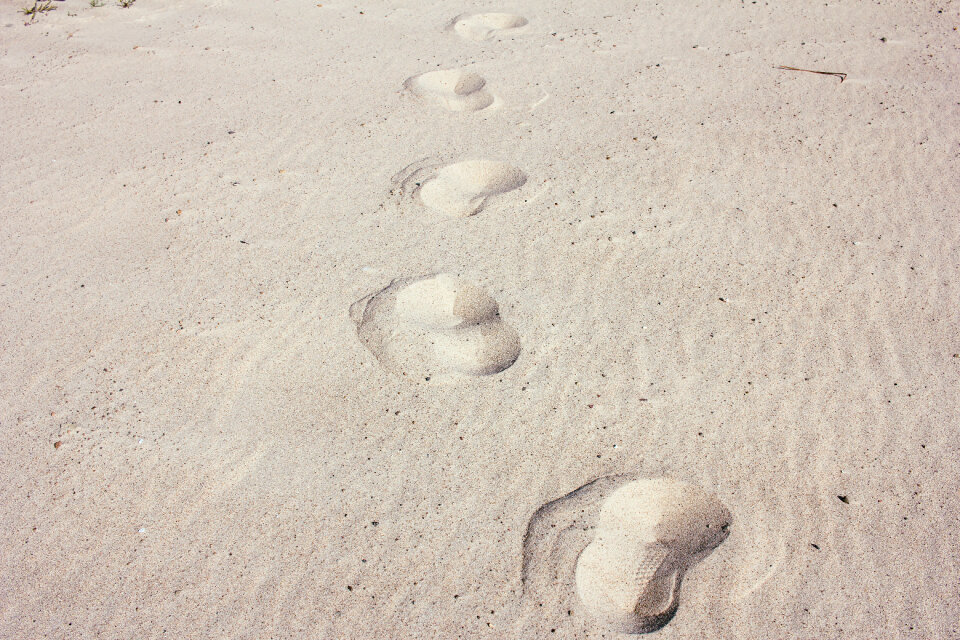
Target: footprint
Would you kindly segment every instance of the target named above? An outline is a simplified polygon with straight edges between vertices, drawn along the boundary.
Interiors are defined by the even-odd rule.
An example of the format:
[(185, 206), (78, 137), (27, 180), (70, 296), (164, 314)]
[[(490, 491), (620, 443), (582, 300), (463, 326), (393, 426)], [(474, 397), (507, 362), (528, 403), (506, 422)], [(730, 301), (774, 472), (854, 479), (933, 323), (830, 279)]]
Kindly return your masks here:
[(385, 368), (401, 375), (425, 381), (438, 381), (497, 373), (511, 366), (519, 355), (521, 348), (518, 333), (501, 319), (496, 301), (481, 288), (464, 282), (449, 273), (416, 278), (396, 280), (384, 289), (351, 305), (350, 314), (356, 324), (360, 339)]
[(668, 623), (676, 613), (681, 582), (685, 573), (727, 538), (731, 518), (730, 513), (716, 497), (695, 486), (669, 479), (635, 479), (630, 476), (606, 476), (593, 481), (568, 494), (541, 507), (531, 519), (525, 536), (522, 575), (525, 598), (542, 611), (545, 601), (560, 599), (563, 606), (570, 606), (557, 591), (575, 590), (582, 606), (597, 623), (615, 631), (636, 634), (656, 631)]
[(530, 519), (523, 540), (523, 557), (521, 571), (524, 598), (530, 601), (534, 607), (541, 608), (546, 601), (565, 598), (565, 592), (575, 590), (573, 579), (576, 558), (592, 539), (597, 514), (604, 498), (609, 495), (619, 486), (632, 479), (632, 476), (613, 475), (600, 477), (557, 499), (542, 505)]
[(725, 540), (729, 532), (731, 514), (719, 500), (699, 487), (668, 479), (647, 479), (628, 483), (619, 488), (602, 504), (596, 536), (578, 558), (575, 573), (577, 592), (585, 607), (595, 616), (617, 630), (628, 633), (645, 633), (659, 629), (670, 621), (678, 608), (680, 585), (685, 572)]
[(487, 90), (485, 79), (478, 74), (459, 69), (433, 71), (411, 77), (404, 83), (405, 87), (420, 98), (436, 103), (452, 111), (477, 111), (488, 107), (494, 103), (495, 97)]
[(476, 41), (484, 41), (500, 35), (505, 35), (516, 32), (528, 24), (528, 20), (521, 16), (508, 13), (483, 13), (479, 14), (467, 14), (455, 17), (450, 26), (463, 38)]
[(527, 177), (524, 172), (504, 162), (485, 160), (468, 160), (444, 166), (408, 167), (399, 179), (401, 192), (408, 193), (431, 210), (453, 217), (467, 217), (479, 213), (486, 205), (490, 198), (518, 188), (525, 184)]

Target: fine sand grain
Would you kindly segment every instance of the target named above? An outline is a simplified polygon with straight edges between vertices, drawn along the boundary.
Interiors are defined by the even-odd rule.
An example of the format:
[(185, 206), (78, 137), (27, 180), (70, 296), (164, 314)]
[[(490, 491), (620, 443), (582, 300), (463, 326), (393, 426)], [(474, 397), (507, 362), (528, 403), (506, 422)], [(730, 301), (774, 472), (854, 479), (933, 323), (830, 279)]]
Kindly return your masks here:
[(641, 638), (960, 638), (960, 181), (960, 5), (950, 1), (574, 2), (206, 2), (138, 0), (129, 7), (65, 0), (32, 17), (18, 11), (27, 0), (0, 2), (0, 638), (405, 639)]

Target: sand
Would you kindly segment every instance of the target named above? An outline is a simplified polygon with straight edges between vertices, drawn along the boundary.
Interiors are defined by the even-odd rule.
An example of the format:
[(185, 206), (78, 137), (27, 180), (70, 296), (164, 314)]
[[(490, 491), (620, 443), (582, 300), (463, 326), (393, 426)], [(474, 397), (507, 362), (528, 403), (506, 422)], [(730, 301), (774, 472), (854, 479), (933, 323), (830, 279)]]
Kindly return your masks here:
[[(69, 0), (31, 21), (17, 11), (27, 0), (0, 0), (0, 638), (960, 638), (960, 5), (954, 2), (137, 2), (128, 8)], [(596, 540), (598, 515), (623, 482), (668, 478), (709, 492), (730, 514), (729, 536), (687, 570), (678, 608), (652, 636), (616, 635), (596, 621), (577, 594), (573, 572), (580, 552)], [(441, 290), (434, 301), (387, 308), (382, 325), (357, 326), (350, 308), (394, 283), (433, 277), (456, 282), (482, 294), (482, 314), (461, 316), (460, 284)], [(516, 332), (520, 352), (491, 361), (489, 331)], [(382, 346), (393, 345), (412, 371), (436, 366), (448, 374), (429, 381), (403, 374)], [(779, 65), (848, 74), (841, 78), (774, 68)]]

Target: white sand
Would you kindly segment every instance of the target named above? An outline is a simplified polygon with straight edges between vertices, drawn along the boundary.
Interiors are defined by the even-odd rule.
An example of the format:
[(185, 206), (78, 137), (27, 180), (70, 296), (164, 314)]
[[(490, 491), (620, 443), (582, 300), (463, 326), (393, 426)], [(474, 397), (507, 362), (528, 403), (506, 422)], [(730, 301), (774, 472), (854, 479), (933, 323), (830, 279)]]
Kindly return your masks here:
[[(548, 2), (510, 3), (138, 1), (131, 9), (67, 0), (25, 27), (21, 0), (0, 4), (0, 638), (593, 638), (603, 634), (582, 611), (568, 575), (599, 507), (596, 496), (552, 510), (574, 556), (544, 559), (564, 570), (534, 599), (521, 583), (525, 531), (537, 509), (600, 477), (671, 477), (712, 491), (733, 514), (729, 537), (685, 576), (677, 615), (655, 638), (960, 638), (960, 393), (960, 257), (960, 58), (957, 2)], [(441, 383), (413, 382), (386, 369), (360, 339), (348, 308), (394, 280), (446, 272), (484, 289), (522, 341), (519, 359), (502, 373)], [(502, 161), (527, 176), (520, 188), (488, 191), (476, 216), (440, 215), (391, 179), (410, 165), (440, 167), (466, 160)], [(483, 79), (447, 102), (403, 88), (414, 75), (455, 68)], [(513, 33), (468, 18), (473, 13), (508, 12), (527, 21)], [(775, 64), (847, 73), (847, 79), (775, 69)]]

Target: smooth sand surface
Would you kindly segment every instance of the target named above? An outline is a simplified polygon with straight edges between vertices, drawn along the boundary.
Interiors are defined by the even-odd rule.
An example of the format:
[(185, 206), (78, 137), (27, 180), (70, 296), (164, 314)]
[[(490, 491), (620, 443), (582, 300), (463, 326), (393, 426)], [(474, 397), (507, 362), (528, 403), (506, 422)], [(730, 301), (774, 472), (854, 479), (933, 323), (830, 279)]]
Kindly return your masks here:
[[(674, 619), (648, 638), (960, 638), (960, 278), (960, 5), (954, 2), (626, 2), (256, 2), (139, 0), (130, 8), (66, 0), (25, 27), (20, 2), (0, 2), (0, 638), (608, 638), (577, 597), (573, 572), (610, 494), (632, 479), (667, 478), (701, 488), (730, 510), (729, 536), (685, 574)], [(498, 373), (415, 382), (385, 366), (359, 335), (350, 307), (395, 282), (448, 273), (496, 302), (472, 327), (510, 327), (521, 343), (515, 362)], [(458, 215), (439, 214), (393, 179), (407, 167), (446, 167), (464, 161), (502, 162), (526, 176), (522, 187), (505, 191), (488, 179), (434, 183), (432, 201)], [(414, 300), (406, 308), (447, 323), (447, 312)], [(846, 78), (779, 69), (777, 65), (846, 73)], [(468, 365), (481, 356), (452, 346)]]

